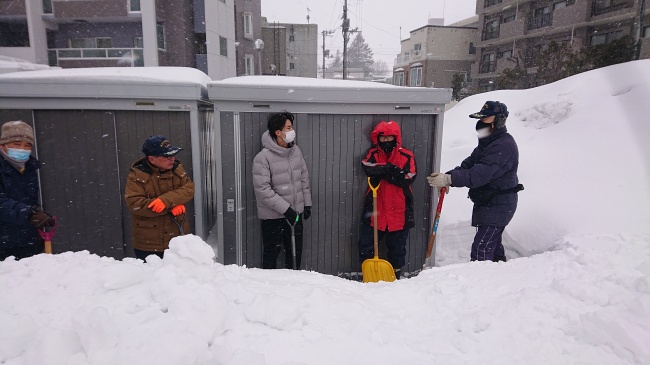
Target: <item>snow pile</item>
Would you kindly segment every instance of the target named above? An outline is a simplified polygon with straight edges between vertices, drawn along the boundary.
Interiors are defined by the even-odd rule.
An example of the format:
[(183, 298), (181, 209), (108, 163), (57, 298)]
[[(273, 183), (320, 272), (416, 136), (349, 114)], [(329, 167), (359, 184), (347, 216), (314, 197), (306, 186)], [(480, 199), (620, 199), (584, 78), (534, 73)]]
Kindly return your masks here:
[[(504, 236), (507, 257), (528, 256), (553, 249), (561, 238), (568, 234), (600, 233), (604, 234), (631, 233), (650, 233), (650, 143), (650, 124), (647, 117), (650, 113), (650, 59), (612, 66), (581, 74), (535, 89), (499, 91), (476, 95), (463, 100), (445, 114), (442, 160), (442, 172), (447, 171), (459, 165), (477, 145), (474, 127), (476, 120), (467, 116), (479, 110), (486, 100), (498, 100), (506, 104), (510, 113), (506, 126), (518, 143), (520, 155), (519, 177), (526, 189), (519, 193), (519, 207)], [(445, 199), (438, 232), (436, 258), (438, 265), (468, 261), (474, 230), (470, 225), (472, 203), (467, 197), (467, 188), (453, 188)]]
[(392, 283), (365, 284), (310, 272), (252, 269), (214, 264), (212, 249), (194, 235), (174, 238), (163, 260), (151, 255), (147, 263), (134, 259), (115, 260), (81, 252), (38, 256), (19, 261), (8, 259), (0, 263), (0, 363), (8, 365), (29, 364), (103, 365), (108, 364), (429, 364), (650, 364), (650, 320), (650, 236), (647, 213), (650, 145), (641, 141), (649, 136), (640, 116), (646, 115), (650, 60), (598, 70), (534, 90), (497, 92), (469, 98), (450, 111), (446, 118), (443, 166), (452, 167), (469, 153), (477, 141), (467, 114), (480, 108), (485, 99), (497, 99), (507, 103), (512, 113), (507, 125), (518, 141), (522, 155), (520, 180), (526, 185), (506, 243), (510, 256), (526, 256), (501, 263), (465, 261), (473, 233), (468, 222), (471, 209), (460, 188), (451, 192), (446, 200), (439, 229), (439, 261), (447, 265), (424, 271), (417, 277)]

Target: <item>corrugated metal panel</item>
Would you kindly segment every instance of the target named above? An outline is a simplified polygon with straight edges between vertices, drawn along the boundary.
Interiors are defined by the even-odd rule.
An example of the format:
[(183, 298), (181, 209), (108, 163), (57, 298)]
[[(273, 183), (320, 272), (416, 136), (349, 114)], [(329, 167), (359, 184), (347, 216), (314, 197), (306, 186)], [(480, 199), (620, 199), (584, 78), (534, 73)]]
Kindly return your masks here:
[(87, 250), (100, 255), (110, 256), (120, 259), (126, 255), (122, 233), (121, 206), (121, 198), (115, 152), (114, 113), (109, 111), (60, 110), (62, 111), (35, 111), (35, 128), (39, 153), (39, 159), (43, 164), (40, 174), (44, 209), (57, 217), (57, 231), (52, 243), (54, 252)]
[[(364, 195), (367, 188), (365, 175), (361, 166), (361, 161), (370, 145), (370, 132), (375, 124), (381, 120), (395, 120), (402, 126), (404, 145), (415, 153), (419, 174), (413, 186), (413, 194), (415, 198), (416, 224), (409, 239), (406, 271), (417, 271), (423, 264), (429, 230), (430, 190), (424, 177), (431, 169), (433, 162), (435, 115), (381, 115), (297, 114), (295, 122), (298, 144), (303, 152), (309, 171), (314, 208), (312, 218), (305, 223), (302, 268), (335, 275), (346, 275), (360, 271), (357, 242)], [(260, 138), (266, 127), (266, 120), (269, 113), (239, 113), (235, 119), (231, 113), (221, 113), (223, 170), (224, 174), (224, 200), (241, 198), (242, 212), (224, 212), (225, 264), (237, 263), (237, 213), (241, 213), (240, 230), (242, 263), (249, 267), (261, 267), (262, 244), (260, 223), (257, 216), (252, 180), (252, 160), (261, 148)], [(239, 149), (241, 161), (237, 162), (235, 149)], [(236, 183), (240, 184), (240, 196), (236, 192)], [(379, 249), (385, 258), (385, 244)], [(239, 176), (228, 176), (227, 171), (232, 171)], [(279, 258), (279, 266), (284, 261), (282, 253)]]

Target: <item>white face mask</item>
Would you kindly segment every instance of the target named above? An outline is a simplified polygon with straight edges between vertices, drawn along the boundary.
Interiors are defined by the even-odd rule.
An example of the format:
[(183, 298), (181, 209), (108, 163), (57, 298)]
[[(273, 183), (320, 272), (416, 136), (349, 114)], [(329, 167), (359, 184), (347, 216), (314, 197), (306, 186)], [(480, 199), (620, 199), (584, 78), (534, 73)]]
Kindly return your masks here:
[(282, 138), (285, 143), (292, 143), (295, 139), (296, 134), (294, 130), (290, 130), (290, 131), (285, 132), (285, 137)]
[(490, 135), (491, 133), (490, 128), (484, 128), (477, 130), (477, 136), (479, 139), (484, 138)]

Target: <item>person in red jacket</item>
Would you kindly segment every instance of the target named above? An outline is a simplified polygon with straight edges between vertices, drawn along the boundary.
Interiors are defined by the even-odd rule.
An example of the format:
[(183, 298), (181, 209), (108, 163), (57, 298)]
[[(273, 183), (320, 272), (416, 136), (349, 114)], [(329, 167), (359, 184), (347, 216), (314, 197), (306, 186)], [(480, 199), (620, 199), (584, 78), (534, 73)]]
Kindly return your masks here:
[[(372, 145), (362, 162), (364, 172), (370, 179), (373, 186), (380, 184), (377, 194), (377, 206), (378, 238), (380, 242), (385, 236), (388, 249), (388, 260), (393, 267), (397, 278), (401, 276), (401, 268), (405, 265), (406, 253), (406, 245), (410, 228), (414, 227), (414, 210), (411, 186), (416, 176), (416, 165), (413, 152), (402, 146), (401, 129), (395, 121), (380, 121), (371, 133)], [(359, 258), (361, 263), (367, 259), (374, 257), (373, 206), (372, 191), (368, 189), (365, 196), (364, 209), (359, 241)]]

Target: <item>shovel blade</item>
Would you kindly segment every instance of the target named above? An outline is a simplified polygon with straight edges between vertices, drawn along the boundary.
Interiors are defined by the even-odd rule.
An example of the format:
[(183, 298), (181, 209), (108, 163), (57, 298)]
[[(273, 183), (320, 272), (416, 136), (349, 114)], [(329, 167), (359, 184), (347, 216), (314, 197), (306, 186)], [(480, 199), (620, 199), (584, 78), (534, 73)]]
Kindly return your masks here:
[(377, 282), (381, 281), (392, 282), (396, 280), (395, 273), (392, 266), (388, 261), (382, 259), (376, 258), (365, 260), (362, 264), (362, 268), (363, 282)]

